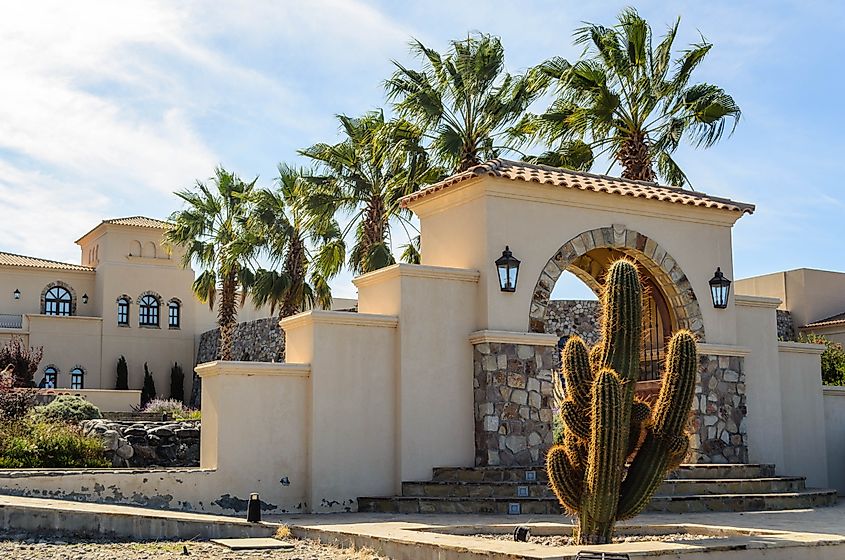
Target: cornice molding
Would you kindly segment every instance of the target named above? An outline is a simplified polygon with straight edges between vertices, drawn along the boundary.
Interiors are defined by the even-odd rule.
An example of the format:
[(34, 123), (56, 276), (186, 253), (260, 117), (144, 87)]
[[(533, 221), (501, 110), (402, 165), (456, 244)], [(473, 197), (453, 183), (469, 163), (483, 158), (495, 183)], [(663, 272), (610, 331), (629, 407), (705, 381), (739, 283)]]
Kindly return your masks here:
[(778, 342), (778, 351), (781, 352), (797, 353), (814, 354), (819, 355), (826, 350), (826, 346), (822, 344), (815, 344), (796, 342)]
[(293, 329), (310, 324), (325, 324), (391, 328), (397, 328), (400, 319), (396, 316), (350, 312), (315, 310), (310, 310), (281, 320), (279, 324), (283, 330)]
[(224, 361), (213, 361), (196, 365), (195, 370), (200, 378), (228, 375), (247, 376), (278, 376), (309, 377), (311, 370), (310, 364), (258, 362)]
[(482, 330), (471, 333), (469, 337), (469, 342), (474, 345), (485, 343), (503, 343), (518, 344), (538, 346), (556, 346), (559, 340), (558, 336), (551, 334), (506, 331)]
[(744, 357), (752, 353), (751, 349), (747, 347), (723, 344), (697, 343), (696, 345), (699, 355), (738, 357)]
[(352, 280), (356, 287), (366, 286), (383, 282), (402, 276), (418, 278), (440, 279), (466, 282), (477, 283), (480, 277), (479, 270), (423, 265), (417, 265), (405, 263), (400, 263), (362, 275)]
[(768, 308), (775, 309), (781, 305), (782, 300), (778, 298), (772, 297), (737, 294), (733, 297), (737, 306), (748, 307)]

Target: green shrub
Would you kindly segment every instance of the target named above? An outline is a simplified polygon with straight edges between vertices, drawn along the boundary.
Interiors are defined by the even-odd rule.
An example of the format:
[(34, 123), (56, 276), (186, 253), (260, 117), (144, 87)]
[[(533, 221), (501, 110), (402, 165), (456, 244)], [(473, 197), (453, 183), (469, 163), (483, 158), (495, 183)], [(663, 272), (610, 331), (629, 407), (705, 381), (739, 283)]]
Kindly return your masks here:
[(63, 423), (38, 420), (33, 417), (19, 421), (0, 424), (0, 468), (75, 468), (108, 466), (101, 440), (96, 437), (83, 435), (78, 427)]
[(94, 405), (82, 398), (74, 395), (59, 395), (53, 401), (46, 405), (37, 407), (33, 410), (32, 415), (36, 420), (46, 422), (53, 422), (76, 423), (86, 420), (101, 418), (100, 410)]
[(799, 342), (818, 344), (822, 344), (827, 347), (821, 356), (821, 374), (824, 385), (845, 386), (845, 348), (840, 344), (832, 341), (821, 335), (813, 334), (801, 334), (799, 337)]

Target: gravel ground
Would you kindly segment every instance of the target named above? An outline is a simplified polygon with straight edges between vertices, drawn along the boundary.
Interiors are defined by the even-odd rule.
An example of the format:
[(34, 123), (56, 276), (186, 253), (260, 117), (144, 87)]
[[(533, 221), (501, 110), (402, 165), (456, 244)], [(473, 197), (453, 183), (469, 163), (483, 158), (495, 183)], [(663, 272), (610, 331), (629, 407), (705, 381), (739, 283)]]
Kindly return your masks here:
[[(675, 534), (628, 536), (614, 537), (613, 543), (656, 541), (665, 542), (684, 542), (717, 539), (723, 539), (728, 537), (713, 535), (703, 535), (687, 533), (673, 533)], [(576, 544), (570, 536), (560, 535), (548, 535), (536, 536), (532, 535), (527, 541), (531, 544), (535, 544), (547, 546), (568, 546)], [(497, 540), (513, 541), (513, 534), (488, 534), (476, 534), (471, 536), (473, 536)]]
[[(286, 541), (295, 545), (295, 549), (287, 551), (232, 551), (224, 547), (207, 542), (120, 542), (102, 539), (83, 539), (57, 535), (52, 536), (25, 534), (10, 534), (0, 532), (0, 557), (4, 560), (25, 560), (36, 559), (65, 560), (181, 560), (193, 558), (200, 560), (389, 560), (368, 550), (341, 549), (305, 540), (289, 539)], [(189, 555), (183, 555), (184, 547)]]

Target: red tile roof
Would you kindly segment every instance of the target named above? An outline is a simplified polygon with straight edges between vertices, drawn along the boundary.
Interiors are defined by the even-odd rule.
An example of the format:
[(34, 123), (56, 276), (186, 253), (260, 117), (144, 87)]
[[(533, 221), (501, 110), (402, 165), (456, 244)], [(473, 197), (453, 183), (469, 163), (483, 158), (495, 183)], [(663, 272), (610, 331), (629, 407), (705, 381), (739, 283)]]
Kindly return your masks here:
[(84, 271), (93, 271), (93, 268), (79, 265), (26, 256), (5, 252), (0, 252), (0, 265), (46, 269)]
[(450, 177), (442, 181), (402, 198), (400, 203), (404, 208), (410, 203), (473, 178), (485, 176), (499, 177), (517, 181), (532, 182), (582, 190), (640, 198), (751, 214), (756, 209), (754, 205), (733, 201), (729, 199), (710, 196), (699, 192), (664, 186), (658, 184), (574, 171), (566, 169), (500, 159), (493, 159)]

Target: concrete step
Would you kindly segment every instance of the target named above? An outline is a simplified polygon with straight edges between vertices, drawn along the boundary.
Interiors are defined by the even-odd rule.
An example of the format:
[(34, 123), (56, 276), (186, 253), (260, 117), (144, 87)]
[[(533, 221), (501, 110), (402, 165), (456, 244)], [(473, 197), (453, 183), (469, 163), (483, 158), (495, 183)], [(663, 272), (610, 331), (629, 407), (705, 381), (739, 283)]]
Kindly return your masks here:
[[(526, 482), (507, 481), (503, 482), (466, 482), (433, 481), (429, 482), (403, 482), (402, 487), (402, 497), (438, 497), (499, 498), (529, 497), (534, 498), (555, 498), (546, 481)], [(737, 494), (767, 494), (783, 492), (797, 492), (805, 489), (805, 479), (801, 477), (768, 477), (751, 479), (683, 479), (667, 480), (658, 490), (657, 494), (667, 496)]]
[[(562, 514), (557, 499), (541, 497), (512, 498), (438, 497), (403, 497), (388, 498), (366, 497), (358, 499), (359, 512), (423, 514), (433, 513), (496, 514)], [(837, 497), (835, 490), (814, 490), (794, 492), (745, 494), (655, 496), (645, 511), (671, 513), (763, 511), (815, 508), (835, 505)]]
[[(546, 481), (547, 477), (543, 466), (538, 465), (529, 467), (440, 467), (433, 469), (433, 481), (442, 482), (499, 482)], [(668, 476), (672, 479), (746, 479), (769, 478), (775, 476), (775, 466), (770, 464), (684, 464)]]

